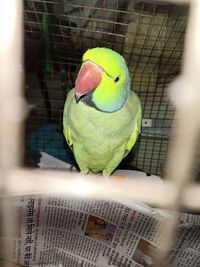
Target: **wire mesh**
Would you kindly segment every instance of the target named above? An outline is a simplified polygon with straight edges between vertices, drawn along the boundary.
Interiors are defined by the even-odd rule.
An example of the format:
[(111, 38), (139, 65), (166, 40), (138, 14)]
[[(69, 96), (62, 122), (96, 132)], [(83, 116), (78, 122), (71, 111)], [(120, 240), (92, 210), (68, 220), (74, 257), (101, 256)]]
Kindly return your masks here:
[[(62, 118), (62, 113), (66, 92), (73, 87), (76, 75), (80, 65), (82, 54), (90, 47), (105, 46), (113, 49), (121, 53), (127, 62), (132, 79), (132, 89), (139, 94), (142, 104), (144, 118), (152, 120), (152, 127), (143, 127), (140, 141), (131, 157), (131, 163), (125, 161), (125, 167), (140, 169), (148, 173), (162, 175), (168, 146), (169, 134), (174, 113), (174, 108), (169, 102), (166, 87), (180, 72), (184, 40), (189, 8), (186, 4), (178, 4), (165, 2), (133, 0), (129, 1), (122, 1), (118, 0), (110, 1), (95, 0), (91, 1), (50, 1), (26, 0), (24, 11), (25, 50), (26, 54), (27, 88), (26, 92), (28, 101), (35, 106), (27, 122), (27, 139), (29, 134), (40, 127), (51, 123), (60, 125)], [(49, 42), (45, 48), (44, 17), (48, 15)], [(45, 58), (44, 50), (49, 46), (49, 59)], [(45, 67), (48, 59), (53, 68), (48, 71)], [(41, 143), (46, 137), (45, 132), (40, 138)], [(28, 151), (33, 152), (29, 145)]]

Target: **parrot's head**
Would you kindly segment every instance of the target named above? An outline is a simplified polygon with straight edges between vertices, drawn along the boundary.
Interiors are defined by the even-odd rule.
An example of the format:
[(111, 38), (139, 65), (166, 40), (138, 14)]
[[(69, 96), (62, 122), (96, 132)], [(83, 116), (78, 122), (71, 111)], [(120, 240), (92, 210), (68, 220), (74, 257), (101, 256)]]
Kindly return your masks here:
[(123, 57), (119, 54), (110, 49), (106, 48), (101, 48), (97, 47), (92, 49), (87, 50), (83, 56), (83, 62), (79, 71), (75, 84), (75, 95), (77, 103), (80, 101), (101, 111), (106, 112), (114, 112), (120, 109), (124, 104), (126, 100), (130, 85), (130, 78), (128, 69), (125, 61)]

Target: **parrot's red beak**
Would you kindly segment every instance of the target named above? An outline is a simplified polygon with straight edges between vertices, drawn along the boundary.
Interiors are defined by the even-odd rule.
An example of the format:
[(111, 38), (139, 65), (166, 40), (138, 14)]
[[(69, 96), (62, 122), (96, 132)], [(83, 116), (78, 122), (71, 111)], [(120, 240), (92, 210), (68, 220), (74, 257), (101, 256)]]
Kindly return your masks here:
[(75, 84), (75, 95), (77, 102), (79, 101), (82, 96), (87, 94), (96, 88), (99, 84), (101, 80), (102, 74), (102, 72), (100, 68), (93, 63), (91, 62), (85, 62), (81, 68), (78, 74)]

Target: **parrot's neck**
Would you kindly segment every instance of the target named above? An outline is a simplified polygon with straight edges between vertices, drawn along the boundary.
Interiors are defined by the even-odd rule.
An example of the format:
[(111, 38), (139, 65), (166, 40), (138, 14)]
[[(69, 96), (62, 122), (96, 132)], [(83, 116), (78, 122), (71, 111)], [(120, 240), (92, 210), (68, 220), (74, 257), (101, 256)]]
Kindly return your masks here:
[(115, 112), (121, 109), (124, 105), (130, 93), (130, 83), (129, 83), (126, 90), (123, 91), (123, 92), (117, 100), (117, 101), (111, 104), (108, 103), (107, 105), (100, 105), (102, 104), (94, 101), (93, 100), (93, 93), (96, 91), (91, 91), (89, 94), (85, 95), (83, 99), (81, 101), (85, 103), (85, 104), (102, 112), (111, 113)]

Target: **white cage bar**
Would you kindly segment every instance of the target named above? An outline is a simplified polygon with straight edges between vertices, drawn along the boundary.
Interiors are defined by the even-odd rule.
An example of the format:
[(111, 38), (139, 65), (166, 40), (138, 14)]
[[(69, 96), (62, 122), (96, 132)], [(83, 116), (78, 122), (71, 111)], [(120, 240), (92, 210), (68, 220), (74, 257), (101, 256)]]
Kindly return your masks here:
[[(182, 89), (182, 93), (176, 103), (176, 114), (175, 127), (171, 142), (171, 148), (169, 152), (167, 166), (167, 176), (163, 185), (156, 182), (135, 181), (132, 183), (118, 181), (113, 178), (102, 178), (69, 173), (32, 170), (27, 170), (20, 167), (23, 154), (23, 129), (22, 122), (27, 112), (24, 98), (23, 97), (22, 45), (23, 41), (22, 20), (22, 16), (23, 10), (22, 1), (9, 0), (0, 2), (0, 111), (1, 124), (0, 131), (0, 164), (1, 168), (0, 191), (2, 197), (30, 194), (53, 193), (65, 195), (73, 195), (90, 198), (107, 199), (111, 198), (124, 199), (130, 202), (135, 201), (141, 201), (154, 206), (159, 207), (167, 208), (174, 211), (178, 210), (182, 207), (193, 210), (200, 210), (200, 186), (191, 182), (193, 162), (199, 134), (200, 122), (200, 99), (199, 86), (200, 64), (200, 1), (196, 0), (190, 1), (191, 7), (188, 28), (185, 43), (185, 49), (183, 66), (181, 75), (178, 80), (174, 83), (173, 87)], [(167, 254), (172, 244), (175, 226), (178, 219), (174, 217), (174, 220), (168, 221), (163, 229), (163, 234), (166, 238), (166, 243), (162, 249), (163, 253), (158, 260), (158, 266), (160, 266)], [(4, 200), (4, 228), (7, 233), (12, 226), (6, 208), (6, 203)]]

